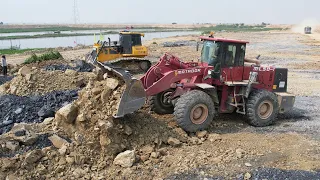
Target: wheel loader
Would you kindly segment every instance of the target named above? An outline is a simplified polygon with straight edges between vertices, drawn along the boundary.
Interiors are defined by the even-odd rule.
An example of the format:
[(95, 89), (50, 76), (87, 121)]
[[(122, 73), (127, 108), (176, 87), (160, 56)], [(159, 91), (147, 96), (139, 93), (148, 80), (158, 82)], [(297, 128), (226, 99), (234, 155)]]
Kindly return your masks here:
[(155, 113), (162, 114), (174, 114), (177, 122), (179, 126), (188, 132), (195, 132), (207, 128), (211, 122), (215, 119), (218, 113), (236, 113), (246, 116), (247, 122), (251, 125), (259, 127), (271, 125), (275, 122), (278, 113), (283, 113), (289, 110), (293, 107), (295, 100), (295, 96), (287, 92), (288, 83), (287, 85), (288, 69), (260, 65), (260, 61), (256, 59), (249, 59), (245, 57), (247, 41), (236, 40), (201, 36), (200, 39), (203, 44), (199, 61), (195, 62), (183, 62), (177, 57), (167, 53), (162, 56), (159, 61), (148, 70), (140, 80), (132, 77), (126, 72), (121, 69), (113, 69), (107, 66), (105, 68), (116, 73), (125, 80), (127, 87), (123, 94), (116, 117), (122, 117), (126, 114), (134, 112), (143, 106), (147, 100), (151, 108)]
[(95, 58), (99, 62), (106, 64), (109, 66), (122, 68), (123, 69), (128, 70), (132, 73), (138, 73), (145, 72), (151, 67), (151, 62), (144, 58), (148, 55), (148, 51), (147, 47), (143, 46), (141, 40), (141, 36), (145, 37), (143, 33), (132, 32), (126, 31), (120, 31), (119, 34), (119, 41), (112, 41), (112, 43), (110, 38), (108, 38), (108, 41), (99, 41), (93, 45), (93, 49), (91, 53), (87, 54), (86, 60), (92, 63)]

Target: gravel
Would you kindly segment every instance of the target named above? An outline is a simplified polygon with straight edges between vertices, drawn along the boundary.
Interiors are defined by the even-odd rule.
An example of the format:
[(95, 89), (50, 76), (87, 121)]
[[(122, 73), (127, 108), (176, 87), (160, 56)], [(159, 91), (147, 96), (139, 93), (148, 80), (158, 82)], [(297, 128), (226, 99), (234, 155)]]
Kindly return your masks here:
[(173, 47), (188, 46), (196, 46), (197, 44), (197, 42), (195, 41), (177, 41), (173, 42), (166, 42), (162, 43), (163, 47)]
[[(284, 170), (272, 168), (262, 168), (254, 170), (250, 173), (251, 177), (250, 179), (254, 180), (269, 179), (284, 179), (311, 180), (320, 180), (320, 172), (314, 172), (298, 170)], [(212, 176), (206, 176), (196, 173), (182, 173), (180, 174), (174, 174), (164, 179), (169, 180), (176, 180), (181, 179), (190, 180), (197, 179), (218, 180), (222, 180), (227, 178), (225, 178)], [(230, 178), (238, 180), (242, 180), (244, 179), (244, 175), (245, 173), (241, 174), (239, 174)]]
[(14, 123), (20, 123), (22, 122), (27, 123), (42, 122), (45, 118), (54, 116), (54, 112), (65, 105), (77, 99), (78, 95), (77, 94), (78, 90), (68, 90), (66, 91), (54, 91), (50, 93), (40, 96), (26, 96), (6, 95), (0, 96), (0, 134), (7, 132), (11, 129)]
[(12, 80), (13, 78), (13, 76), (0, 76), (0, 85), (1, 85), (7, 82), (8, 81)]

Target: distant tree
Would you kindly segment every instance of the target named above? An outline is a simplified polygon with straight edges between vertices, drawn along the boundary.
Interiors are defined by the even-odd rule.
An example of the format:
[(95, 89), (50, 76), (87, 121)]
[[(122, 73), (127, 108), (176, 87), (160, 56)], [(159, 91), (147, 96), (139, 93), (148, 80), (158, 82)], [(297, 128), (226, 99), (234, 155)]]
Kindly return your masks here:
[(3, 25), (3, 22), (0, 22), (0, 25)]
[(268, 24), (264, 22), (261, 23), (262, 26), (266, 26)]
[(244, 23), (240, 23), (240, 26), (244, 26)]
[(174, 22), (171, 24), (175, 25), (178, 23)]

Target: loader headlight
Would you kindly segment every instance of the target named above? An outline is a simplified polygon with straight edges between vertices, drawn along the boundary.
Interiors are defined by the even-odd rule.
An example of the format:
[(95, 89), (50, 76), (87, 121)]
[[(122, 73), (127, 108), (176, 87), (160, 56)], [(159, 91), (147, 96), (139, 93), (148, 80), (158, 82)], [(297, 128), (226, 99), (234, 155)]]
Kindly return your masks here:
[(212, 73), (212, 71), (210, 70), (208, 70), (208, 75), (211, 75)]

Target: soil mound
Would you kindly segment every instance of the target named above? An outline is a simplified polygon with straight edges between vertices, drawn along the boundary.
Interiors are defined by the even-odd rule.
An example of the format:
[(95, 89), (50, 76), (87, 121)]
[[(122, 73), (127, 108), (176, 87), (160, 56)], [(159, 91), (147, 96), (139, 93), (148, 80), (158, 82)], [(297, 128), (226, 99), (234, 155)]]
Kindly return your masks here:
[(22, 96), (43, 94), (55, 91), (67, 90), (71, 90), (84, 87), (90, 79), (95, 79), (96, 75), (93, 73), (83, 73), (72, 70), (66, 70), (65, 72), (61, 71), (50, 71), (50, 72), (36, 68), (32, 68), (25, 66), (19, 70), (18, 75), (11, 80), (11, 81), (4, 84), (0, 87), (0, 93), (5, 94), (10, 94)]

